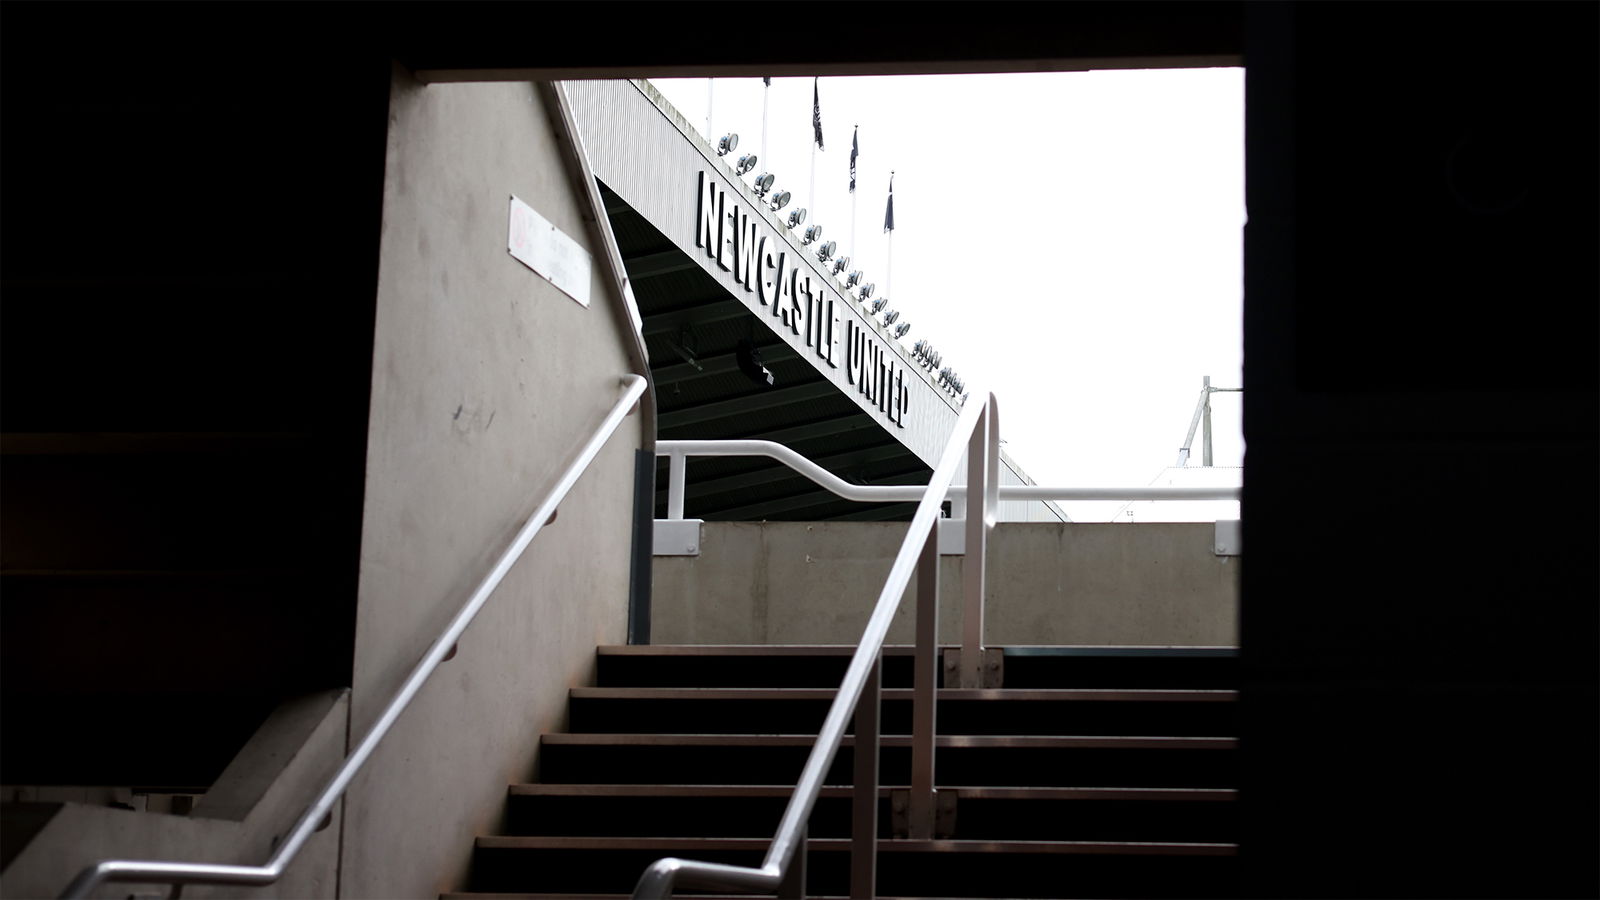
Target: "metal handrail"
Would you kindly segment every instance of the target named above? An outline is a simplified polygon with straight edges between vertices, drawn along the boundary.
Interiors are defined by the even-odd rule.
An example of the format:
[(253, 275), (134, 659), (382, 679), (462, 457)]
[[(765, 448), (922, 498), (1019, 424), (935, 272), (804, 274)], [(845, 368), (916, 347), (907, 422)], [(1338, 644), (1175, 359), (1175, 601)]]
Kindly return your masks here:
[[(645, 870), (632, 895), (637, 900), (669, 897), (676, 884), (705, 888), (779, 892), (780, 897), (804, 894), (804, 856), (796, 867), (796, 851), (803, 851), (806, 824), (852, 713), (859, 717), (855, 745), (856, 768), (852, 896), (871, 896), (876, 843), (877, 774), (877, 709), (883, 641), (914, 570), (918, 576), (917, 639), (915, 673), (911, 807), (912, 828), (930, 838), (933, 813), (933, 748), (938, 558), (936, 522), (965, 447), (969, 459), (966, 494), (984, 497), (980, 514), (968, 516), (964, 644), (961, 661), (963, 680), (976, 674), (982, 647), (968, 647), (965, 640), (981, 634), (984, 547), (998, 512), (998, 406), (992, 394), (974, 394), (984, 400), (965, 404), (927, 485), (916, 489), (921, 497), (899, 551), (761, 866), (754, 868), (672, 858), (659, 859)], [(856, 709), (866, 690), (866, 705)]]
[[(926, 488), (922, 485), (896, 486), (850, 484), (785, 445), (763, 440), (661, 440), (656, 445), (657, 454), (669, 457), (668, 519), (683, 519), (687, 457), (719, 457), (764, 456), (783, 463), (823, 488), (844, 499), (862, 502), (914, 502), (922, 499)], [(1192, 487), (1064, 487), (1040, 485), (999, 485), (999, 499), (1003, 501), (1052, 500), (1096, 501), (1145, 500), (1239, 500), (1241, 488), (1224, 486)], [(946, 491), (947, 499), (964, 501), (967, 489), (953, 484)]]
[(548, 523), (559, 505), (648, 386), (645, 378), (635, 374), (623, 375), (624, 393), (524, 525), (487, 575), (431, 646), (354, 750), (292, 828), (265, 865), (255, 866), (139, 860), (103, 860), (82, 870), (60, 896), (64, 899), (85, 897), (102, 882), (137, 882), (234, 884), (252, 886), (268, 885), (276, 881), (332, 808), (380, 742), (442, 660), (446, 658), (472, 620), (539, 531)]

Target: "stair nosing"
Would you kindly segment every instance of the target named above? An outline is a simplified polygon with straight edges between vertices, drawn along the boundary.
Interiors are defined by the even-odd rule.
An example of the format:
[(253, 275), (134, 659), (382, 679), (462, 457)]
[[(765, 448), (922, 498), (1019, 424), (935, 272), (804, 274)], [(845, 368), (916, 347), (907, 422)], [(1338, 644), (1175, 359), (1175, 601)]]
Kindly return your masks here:
[[(1233, 737), (1220, 737), (1100, 735), (1063, 736), (1049, 735), (937, 735), (936, 747), (953, 749), (1023, 748), (1034, 749), (1235, 749), (1238, 741)], [(542, 744), (554, 746), (647, 746), (810, 747), (818, 740), (816, 734), (606, 733), (547, 733), (541, 737)], [(910, 735), (884, 735), (879, 738), (881, 747), (907, 747), (912, 744)], [(854, 736), (844, 736), (840, 746), (854, 746)]]
[[(954, 792), (965, 799), (1086, 799), (1221, 802), (1237, 800), (1238, 790), (1233, 788), (1110, 787), (1020, 787), (939, 785), (939, 790)], [(538, 797), (746, 797), (759, 798), (792, 796), (793, 785), (639, 784), (614, 783), (598, 784), (562, 784), (520, 783), (509, 786), (510, 796)], [(821, 797), (852, 797), (854, 787), (829, 785), (821, 788)], [(895, 790), (910, 790), (907, 785), (879, 785), (879, 797), (888, 797)]]
[[(1105, 854), (1110, 855), (1233, 855), (1239, 846), (1235, 843), (1212, 842), (1050, 841), (916, 839), (878, 839), (878, 852)], [(771, 847), (772, 838), (719, 837), (520, 836), (479, 836), (475, 845), (484, 849), (614, 850), (619, 849), (662, 851), (765, 851)], [(853, 844), (850, 838), (810, 838), (806, 845), (810, 852), (848, 852)]]
[[(1014, 689), (999, 688), (978, 689), (940, 688), (936, 698), (965, 701), (1044, 701), (1135, 702), (1229, 702), (1238, 700), (1238, 691), (1219, 689)], [(833, 688), (645, 687), (579, 687), (570, 689), (569, 698), (574, 699), (703, 700), (832, 700), (838, 692)], [(910, 701), (915, 691), (910, 688), (883, 688), (883, 700)]]

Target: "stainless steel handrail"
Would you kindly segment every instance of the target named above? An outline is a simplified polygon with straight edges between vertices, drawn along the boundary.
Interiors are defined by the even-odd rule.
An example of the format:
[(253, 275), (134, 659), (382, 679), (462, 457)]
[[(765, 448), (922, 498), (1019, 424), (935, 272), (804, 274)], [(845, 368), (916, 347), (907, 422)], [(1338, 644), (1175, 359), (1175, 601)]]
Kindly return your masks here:
[[(795, 871), (797, 850), (803, 853), (806, 823), (843, 737), (845, 726), (866, 690), (874, 711), (878, 700), (879, 662), (887, 630), (914, 571), (918, 574), (918, 612), (913, 737), (912, 828), (931, 831), (933, 778), (934, 677), (936, 664), (937, 531), (942, 502), (965, 450), (969, 455), (967, 494), (984, 497), (980, 514), (967, 516), (966, 632), (981, 634), (981, 620), (972, 622), (974, 611), (982, 616), (982, 563), (986, 534), (995, 521), (998, 504), (998, 407), (992, 394), (973, 394), (984, 400), (965, 404), (927, 486), (917, 489), (922, 496), (906, 535), (761, 866), (753, 868), (672, 858), (660, 859), (647, 868), (633, 891), (635, 900), (669, 897), (676, 885), (718, 889), (777, 891), (781, 897), (804, 894), (804, 857)], [(856, 801), (858, 813), (866, 803), (876, 810), (877, 716), (863, 709), (872, 720), (870, 734), (859, 728), (854, 749), (857, 763)], [(863, 832), (862, 819), (857, 818), (851, 896), (872, 896), (871, 860), (875, 852), (875, 825)], [(975, 673), (979, 660), (964, 649), (961, 669)], [(871, 784), (862, 784), (861, 772), (870, 771)]]
[(352, 753), (298, 820), (265, 865), (253, 866), (138, 860), (103, 860), (82, 870), (60, 896), (64, 899), (85, 897), (103, 882), (207, 883), (258, 886), (275, 883), (325, 817), (418, 691), (449, 653), (478, 612), (572, 488), (646, 388), (647, 379), (635, 374), (623, 375), (624, 392), (577, 455), (458, 612), (420, 660)]
[[(668, 519), (683, 519), (687, 457), (763, 456), (777, 460), (843, 499), (864, 502), (915, 502), (921, 500), (926, 488), (921, 485), (899, 486), (850, 484), (785, 445), (763, 440), (663, 440), (656, 443), (656, 454), (669, 457)], [(1242, 489), (1235, 487), (1066, 487), (1039, 485), (1002, 485), (998, 488), (1001, 501), (1052, 500), (1096, 501), (1153, 500), (1238, 500)], [(953, 484), (946, 492), (947, 499), (964, 500), (967, 489)]]

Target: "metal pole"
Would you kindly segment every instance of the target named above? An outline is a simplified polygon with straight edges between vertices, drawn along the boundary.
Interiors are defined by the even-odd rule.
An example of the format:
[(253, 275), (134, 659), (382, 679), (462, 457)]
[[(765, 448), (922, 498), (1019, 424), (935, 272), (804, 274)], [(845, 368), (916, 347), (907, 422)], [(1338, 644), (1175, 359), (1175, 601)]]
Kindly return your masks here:
[(707, 78), (707, 101), (706, 130), (705, 137), (708, 142), (715, 142), (712, 129), (712, 117), (713, 89), (714, 79)]
[(993, 514), (988, 501), (988, 488), (993, 468), (989, 438), (994, 411), (990, 407), (983, 412), (969, 440), (967, 455), (965, 530), (963, 633), (960, 660), (960, 687), (977, 688), (982, 687), (984, 592), (987, 530)]
[(682, 452), (672, 452), (669, 457), (669, 474), (668, 519), (684, 519), (684, 503), (686, 472), (686, 454)]
[(1213, 467), (1212, 427), (1210, 398), (1212, 390), (1210, 386), (1210, 376), (1204, 376), (1204, 399), (1202, 432), (1203, 438), (1203, 467)]
[(936, 813), (935, 788), (936, 681), (939, 665), (937, 637), (939, 560), (936, 527), (930, 531), (917, 562), (916, 579), (917, 589), (916, 639), (914, 670), (912, 757), (911, 787), (908, 808), (910, 837), (916, 839), (932, 839)]
[(808, 827), (802, 827), (798, 836), (798, 845), (788, 869), (777, 888), (776, 896), (785, 900), (799, 900), (806, 897), (808, 841)]
[(854, 773), (851, 880), (850, 897), (854, 900), (869, 900), (875, 896), (875, 887), (878, 817), (879, 748), (881, 689), (881, 650), (879, 660), (870, 671), (855, 711)]

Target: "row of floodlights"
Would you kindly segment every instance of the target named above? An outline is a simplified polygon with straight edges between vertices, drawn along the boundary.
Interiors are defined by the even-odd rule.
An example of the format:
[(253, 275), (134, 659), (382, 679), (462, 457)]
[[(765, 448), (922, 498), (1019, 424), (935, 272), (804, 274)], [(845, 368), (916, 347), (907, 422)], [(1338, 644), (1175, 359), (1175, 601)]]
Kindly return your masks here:
[[(775, 175), (764, 172), (753, 180), (752, 187), (757, 196), (767, 201), (772, 211), (776, 212), (787, 206), (793, 195), (788, 191), (773, 191)], [(838, 248), (835, 241), (818, 243), (817, 258), (823, 263), (833, 260), (832, 272), (837, 276), (849, 269), (849, 257), (833, 258)], [(856, 288), (856, 298), (865, 303), (870, 299), (875, 289), (875, 284), (864, 283), (861, 270), (849, 271), (844, 281), (846, 289)], [(903, 337), (910, 329), (910, 322), (896, 324), (899, 317), (898, 311), (890, 310), (884, 313), (883, 323), (886, 328), (893, 326), (892, 333), (896, 338)], [(726, 156), (736, 149), (739, 139), (737, 133), (729, 133), (719, 139), (716, 150), (719, 156)], [(735, 169), (738, 175), (743, 176), (754, 170), (757, 164), (757, 155), (745, 154), (740, 156)], [(805, 228), (801, 240), (802, 244), (809, 245), (820, 241), (823, 232), (820, 224)], [(787, 223), (790, 229), (798, 228), (806, 221), (807, 211), (804, 207), (789, 212)], [(871, 310), (874, 315), (884, 310), (888, 298), (880, 298), (872, 303)]]
[[(775, 177), (772, 173), (762, 173), (756, 177), (752, 185), (756, 195), (766, 201), (773, 212), (777, 212), (787, 206), (792, 198), (791, 192), (784, 190), (774, 191)], [(737, 133), (730, 133), (721, 137), (718, 141), (716, 149), (718, 156), (726, 156), (736, 149), (739, 139)], [(758, 160), (757, 154), (741, 154), (735, 167), (736, 173), (741, 176), (745, 175), (754, 170)], [(802, 208), (791, 212), (789, 218), (789, 227), (794, 228), (804, 222), (806, 210)]]
[[(874, 315), (882, 315), (882, 323), (885, 328), (889, 328), (894, 337), (901, 338), (911, 329), (910, 321), (900, 322), (901, 315), (899, 311), (887, 308), (889, 302), (887, 297), (879, 297), (872, 300), (868, 306), (869, 312)], [(866, 293), (870, 296), (871, 290)], [(872, 288), (869, 284), (867, 288)]]
[(912, 350), (913, 357), (916, 362), (931, 373), (937, 370), (937, 383), (953, 396), (961, 394), (964, 401), (965, 388), (964, 381), (952, 367), (941, 367), (942, 355), (933, 346), (931, 342), (924, 339), (917, 341)]

